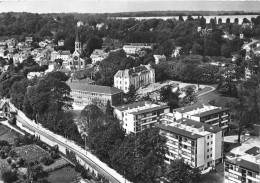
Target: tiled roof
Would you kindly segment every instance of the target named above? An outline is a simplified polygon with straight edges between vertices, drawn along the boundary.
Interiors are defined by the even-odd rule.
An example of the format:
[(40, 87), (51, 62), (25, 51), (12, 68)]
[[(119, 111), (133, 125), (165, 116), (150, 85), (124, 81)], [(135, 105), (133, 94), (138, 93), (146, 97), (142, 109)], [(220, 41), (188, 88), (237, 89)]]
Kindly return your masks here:
[(155, 126), (159, 128), (169, 132), (172, 133), (183, 136), (193, 139), (195, 139), (203, 137), (204, 136), (194, 133), (192, 133), (183, 129), (181, 129), (177, 127), (167, 125), (161, 124), (155, 124)]
[(146, 103), (150, 103), (152, 102), (144, 101), (139, 101), (141, 102), (136, 102), (131, 104), (123, 105), (115, 107), (115, 109), (122, 111), (138, 107), (139, 106), (140, 107), (145, 106)]
[(211, 125), (204, 123), (196, 121), (189, 119), (184, 118), (176, 121), (177, 123), (186, 124), (188, 126), (193, 126), (195, 128), (199, 128), (204, 127), (204, 130), (212, 133), (217, 133), (223, 130), (222, 129), (222, 128), (212, 125)]
[(66, 82), (71, 89), (74, 90), (86, 91), (96, 93), (108, 94), (112, 94), (113, 96), (113, 94), (122, 93), (123, 91), (117, 88), (113, 87), (104, 86), (96, 85), (88, 85), (80, 83)]

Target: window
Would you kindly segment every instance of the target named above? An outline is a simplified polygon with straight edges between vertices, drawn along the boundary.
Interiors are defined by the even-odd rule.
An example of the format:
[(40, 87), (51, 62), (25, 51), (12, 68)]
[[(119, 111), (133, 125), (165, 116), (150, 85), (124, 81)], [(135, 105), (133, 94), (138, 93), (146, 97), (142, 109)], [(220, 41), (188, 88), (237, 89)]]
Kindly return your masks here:
[(209, 143), (207, 143), (207, 146), (209, 146)]
[(212, 154), (210, 154), (210, 157), (212, 157)]
[(210, 151), (212, 151), (212, 148), (210, 148)]
[(213, 144), (213, 141), (211, 141), (211, 144)]
[(209, 158), (209, 155), (207, 155), (207, 158)]
[(209, 139), (209, 136), (207, 136), (207, 139)]
[(209, 149), (207, 149), (207, 152), (209, 152)]
[(211, 139), (213, 136), (214, 135), (211, 135)]

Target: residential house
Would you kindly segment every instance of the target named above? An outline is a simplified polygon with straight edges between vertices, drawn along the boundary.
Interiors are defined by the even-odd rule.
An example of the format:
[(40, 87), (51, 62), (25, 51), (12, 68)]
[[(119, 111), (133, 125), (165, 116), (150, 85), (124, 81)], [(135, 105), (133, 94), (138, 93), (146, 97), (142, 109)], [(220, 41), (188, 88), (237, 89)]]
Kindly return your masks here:
[(100, 49), (95, 49), (91, 55), (90, 57), (92, 61), (92, 64), (96, 64), (96, 62), (101, 61), (106, 58), (108, 57), (109, 53), (106, 53), (104, 50)]
[(153, 50), (151, 49), (153, 49), (153, 45), (155, 44), (151, 43), (129, 43), (125, 45), (124, 44), (123, 48), (127, 55), (128, 54), (135, 54), (139, 51), (144, 48), (149, 49)]
[(40, 41), (39, 44), (40, 47), (43, 48), (47, 46), (48, 44), (48, 43), (44, 41)]
[(172, 57), (175, 57), (180, 56), (180, 51), (182, 47), (175, 47), (175, 48), (172, 53)]
[(25, 37), (25, 40), (26, 44), (31, 44), (33, 41), (33, 37)]
[(27, 77), (29, 80), (34, 78), (35, 77), (39, 78), (37, 77), (43, 77), (45, 75), (44, 72), (29, 72), (27, 75)]
[(169, 150), (165, 156), (165, 161), (168, 165), (174, 160), (183, 158), (185, 163), (189, 164), (191, 167), (195, 167), (201, 169), (199, 170), (204, 170), (210, 167), (222, 162), (223, 154), (223, 133), (221, 128), (219, 127), (199, 122), (189, 119), (182, 119), (169, 124), (158, 124), (154, 125), (161, 131), (159, 133), (167, 139), (166, 145)]
[(56, 59), (61, 59), (65, 61), (69, 60), (71, 57), (70, 51), (65, 51), (59, 50), (61, 51), (55, 51), (51, 52), (51, 61), (54, 61)]
[(148, 102), (138, 102), (136, 103), (119, 106), (114, 108), (114, 113), (115, 115), (121, 122), (122, 127), (126, 133), (127, 134), (135, 134), (140, 132), (148, 128), (154, 127), (156, 123), (160, 123), (160, 120), (165, 114), (170, 112), (170, 107), (166, 105), (161, 105), (155, 104)]
[(166, 61), (166, 56), (164, 55), (153, 55), (153, 56), (155, 60), (155, 64), (158, 64), (162, 62)]
[(6, 41), (2, 40), (0, 40), (0, 49), (6, 49), (7, 48), (7, 44)]
[(114, 87), (121, 89), (126, 93), (129, 91), (129, 87), (132, 85), (137, 89), (142, 86), (144, 86), (155, 82), (155, 70), (151, 67), (150, 63), (149, 65), (140, 65), (140, 66), (129, 69), (123, 70), (119, 70), (114, 76)]
[(65, 44), (63, 39), (59, 40), (58, 41), (58, 46), (64, 46)]

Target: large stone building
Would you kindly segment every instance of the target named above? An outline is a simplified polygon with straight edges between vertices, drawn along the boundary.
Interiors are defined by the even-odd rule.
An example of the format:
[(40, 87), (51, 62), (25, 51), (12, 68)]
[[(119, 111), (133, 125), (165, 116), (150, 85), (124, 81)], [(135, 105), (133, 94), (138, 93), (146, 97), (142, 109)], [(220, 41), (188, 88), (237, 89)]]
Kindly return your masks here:
[(229, 126), (230, 118), (230, 109), (228, 108), (216, 107), (216, 106), (201, 104), (203, 103), (196, 103), (196, 104), (188, 106), (181, 108), (174, 109), (172, 113), (167, 114), (165, 118), (165, 123), (171, 123), (183, 118), (191, 119), (196, 121), (201, 122), (220, 127), (224, 130), (222, 131), (227, 131)]
[(131, 85), (133, 85), (136, 89), (142, 86), (144, 86), (148, 84), (156, 82), (155, 81), (155, 70), (150, 66), (152, 65), (143, 65), (129, 69), (124, 70), (120, 70), (115, 74), (114, 79), (114, 87), (118, 88), (124, 91), (125, 93), (129, 91), (130, 84)]
[(161, 117), (162, 119), (165, 114), (170, 112), (170, 107), (166, 105), (159, 105), (148, 102), (138, 102), (136, 103), (119, 106), (114, 108), (114, 112), (116, 117), (121, 121), (121, 124), (127, 135), (128, 134), (135, 134), (140, 132), (148, 128), (154, 127), (156, 123), (160, 123)]
[(189, 164), (190, 166), (199, 168), (203, 170), (211, 166), (214, 166), (222, 161), (223, 153), (223, 136), (222, 129), (219, 127), (199, 122), (189, 119), (182, 119), (170, 124), (156, 124), (155, 126), (160, 129), (160, 134), (166, 137), (167, 141), (166, 145), (169, 150), (165, 157), (165, 162), (169, 164), (175, 159), (183, 158), (185, 162)]
[(123, 91), (113, 87), (102, 86), (89, 84), (70, 81), (68, 81), (67, 84), (71, 89), (71, 93), (70, 94), (73, 99), (74, 99), (74, 103), (78, 106), (84, 107), (85, 106), (96, 102), (99, 107), (105, 107), (109, 99), (112, 106), (121, 105), (123, 101)]
[(153, 44), (151, 43), (129, 43), (125, 45), (124, 44), (123, 48), (126, 53), (126, 54), (131, 55), (131, 54), (135, 54), (142, 49), (153, 49)]

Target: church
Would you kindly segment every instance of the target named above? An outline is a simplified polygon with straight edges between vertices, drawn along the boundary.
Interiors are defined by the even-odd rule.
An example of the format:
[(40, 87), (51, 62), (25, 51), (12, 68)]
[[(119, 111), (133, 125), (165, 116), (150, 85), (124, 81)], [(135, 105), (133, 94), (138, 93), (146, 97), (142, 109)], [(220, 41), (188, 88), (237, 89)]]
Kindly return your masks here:
[(81, 58), (80, 57), (82, 53), (82, 48), (81, 43), (79, 38), (78, 27), (76, 27), (76, 33), (75, 46), (75, 50), (72, 55), (72, 59), (71, 57), (68, 61), (68, 65), (70, 69), (71, 68), (73, 70), (77, 70), (84, 69), (86, 66), (85, 60)]

